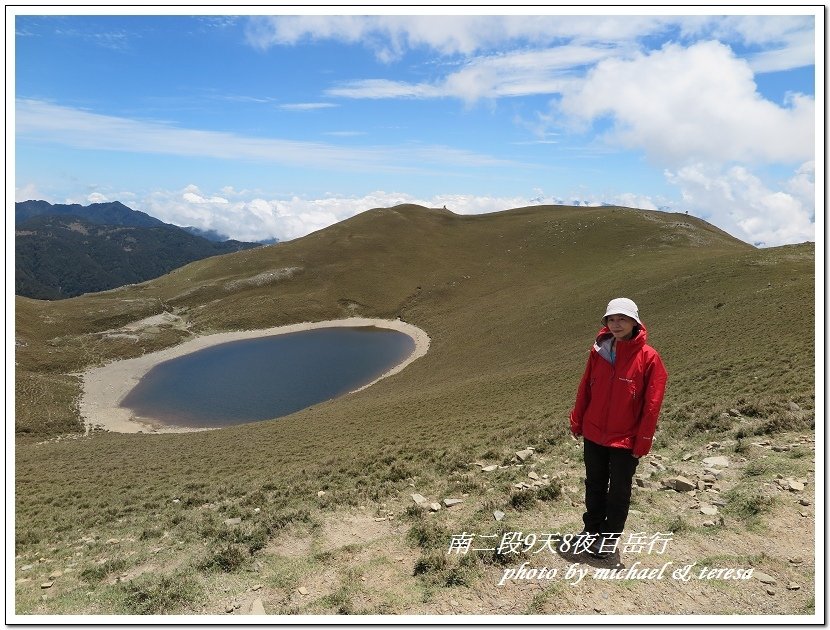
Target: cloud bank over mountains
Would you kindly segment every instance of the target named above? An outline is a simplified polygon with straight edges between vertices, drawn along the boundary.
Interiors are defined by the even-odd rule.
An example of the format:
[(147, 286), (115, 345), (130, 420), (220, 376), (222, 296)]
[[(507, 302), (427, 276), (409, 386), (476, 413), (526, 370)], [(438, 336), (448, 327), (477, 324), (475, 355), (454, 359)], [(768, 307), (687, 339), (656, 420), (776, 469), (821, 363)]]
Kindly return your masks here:
[[(362, 103), (373, 112), (401, 112), (402, 127), (416, 110), (427, 120), (433, 104), (457, 103), (459, 113), (489, 111), (523, 139), (489, 144), (450, 137), (399, 144), (373, 142), (373, 134), (353, 122), (305, 136), (268, 133), (268, 122), (236, 128), (192, 124), (158, 116), (132, 116), (34, 97), (18, 97), (15, 111), (17, 140), (54, 144), (81, 150), (208, 158), (241, 165), (247, 162), (306, 169), (342, 174), (364, 181), (363, 194), (285, 192), (241, 186), (229, 170), (226, 179), (208, 186), (192, 177), (176, 186), (144, 189), (111, 183), (49, 201), (81, 203), (124, 195), (121, 200), (168, 222), (216, 230), (238, 239), (295, 238), (370, 208), (408, 202), (466, 213), (494, 211), (534, 203), (604, 203), (690, 212), (753, 244), (774, 245), (815, 239), (816, 160), (822, 160), (815, 97), (795, 89), (771, 89), (793, 73), (815, 70), (816, 17), (812, 15), (582, 15), (251, 16), (221, 25), (239, 30), (237, 46), (264, 55), (319, 55), (324, 46), (348, 46), (349, 55), (362, 51), (376, 61), (336, 72), (320, 61), (324, 87), (315, 93), (290, 94), (289, 103), (273, 95), (235, 96), (235, 100), (294, 117), (296, 129), (315, 128), (321, 116), (345, 116)], [(662, 190), (654, 192), (633, 180), (628, 190), (551, 190), (547, 180), (557, 160), (575, 147), (592, 156), (585, 169), (614, 168), (601, 162), (603, 153), (662, 176)], [(443, 186), (426, 194), (407, 189), (408, 176), (445, 175), (458, 170), (453, 189)], [(502, 194), (487, 188), (495, 173), (535, 178), (535, 185)], [(381, 193), (371, 174), (394, 174), (396, 182)], [(29, 198), (40, 189), (36, 182), (20, 182), (16, 198)]]

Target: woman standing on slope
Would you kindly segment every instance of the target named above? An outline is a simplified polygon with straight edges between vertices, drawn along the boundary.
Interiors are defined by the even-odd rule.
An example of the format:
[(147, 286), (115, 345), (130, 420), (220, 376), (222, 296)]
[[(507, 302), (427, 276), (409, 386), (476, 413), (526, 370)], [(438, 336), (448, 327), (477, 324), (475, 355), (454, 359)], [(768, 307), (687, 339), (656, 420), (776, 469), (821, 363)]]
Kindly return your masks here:
[(579, 536), (582, 540), (582, 548), (597, 557), (606, 558), (615, 552), (629, 512), (632, 479), (640, 458), (650, 452), (667, 381), (667, 373), (658, 352), (647, 344), (647, 331), (640, 319), (636, 304), (628, 298), (617, 298), (610, 301), (602, 319), (603, 327), (598, 333), (579, 386), (575, 405), (570, 415), (570, 428), (573, 437), (583, 436), (586, 479), (584, 530)]

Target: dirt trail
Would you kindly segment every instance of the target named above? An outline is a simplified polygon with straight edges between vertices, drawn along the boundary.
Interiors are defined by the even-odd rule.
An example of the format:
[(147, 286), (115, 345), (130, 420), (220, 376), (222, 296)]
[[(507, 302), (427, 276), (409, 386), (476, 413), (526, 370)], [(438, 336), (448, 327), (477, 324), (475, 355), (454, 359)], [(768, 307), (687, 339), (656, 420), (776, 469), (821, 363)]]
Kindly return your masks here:
[[(659, 553), (659, 544), (652, 551), (624, 551), (618, 558), (604, 561), (545, 550), (538, 543), (525, 558), (485, 567), (469, 585), (450, 586), (430, 585), (426, 576), (414, 576), (414, 567), (423, 554), (405, 536), (412, 523), (402, 516), (411, 501), (407, 495), (394, 504), (329, 514), (317, 533), (288, 533), (273, 542), (266, 551), (264, 573), (279, 571), (286, 559), (317, 558), (297, 579), (281, 588), (266, 587), (257, 592), (268, 614), (308, 614), (357, 613), (411, 615), (702, 615), (811, 615), (815, 604), (815, 558), (814, 549), (815, 477), (813, 460), (801, 458), (805, 488), (799, 492), (783, 488), (775, 477), (757, 480), (757, 488), (775, 497), (772, 509), (751, 526), (725, 512), (713, 517), (701, 514), (699, 507), (718, 497), (718, 493), (696, 491), (691, 494), (656, 488), (637, 490), (627, 532), (655, 533), (655, 516), (677, 515), (683, 524)], [(565, 473), (566, 494), (551, 503), (541, 503), (520, 515), (525, 534), (562, 531), (580, 522), (582, 505), (566, 492), (578, 482), (579, 472), (573, 468)], [(731, 466), (723, 470), (719, 482), (724, 489), (747, 480), (747, 463), (775, 455), (768, 447), (756, 447), (750, 458), (730, 453)], [(528, 568), (556, 569), (553, 579), (505, 579), (505, 570), (519, 568), (526, 559)], [(451, 527), (481, 499), (470, 498), (469, 502), (423, 518), (443, 519)], [(641, 579), (613, 579), (601, 569), (632, 569), (639, 572)], [(692, 470), (703, 456), (723, 453), (706, 451), (677, 466)], [(672, 574), (690, 564), (688, 582)], [(739, 570), (753, 569), (750, 579), (733, 579)], [(584, 570), (584, 578), (567, 577), (575, 568)], [(539, 457), (535, 469), (544, 470), (550, 463)], [(702, 525), (725, 515), (724, 524)], [(479, 534), (495, 534), (499, 524), (494, 521), (490, 530)], [(668, 563), (659, 579), (656, 571)], [(798, 444), (814, 447), (809, 440)]]

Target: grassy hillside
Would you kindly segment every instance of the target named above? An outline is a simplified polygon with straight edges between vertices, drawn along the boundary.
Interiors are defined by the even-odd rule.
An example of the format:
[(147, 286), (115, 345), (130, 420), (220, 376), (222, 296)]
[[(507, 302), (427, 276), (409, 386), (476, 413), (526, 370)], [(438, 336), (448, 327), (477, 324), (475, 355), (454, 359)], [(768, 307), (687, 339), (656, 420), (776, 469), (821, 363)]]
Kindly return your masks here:
[[(623, 295), (634, 299), (671, 376), (654, 451), (658, 453), (714, 438), (812, 430), (814, 398), (814, 246), (810, 244), (758, 250), (691, 216), (617, 208), (531, 207), (477, 217), (411, 206), (369, 211), (303, 239), (196, 262), (147, 283), (53, 303), (16, 298), (16, 545), (26, 558), (47, 549), (71, 550), (81, 537), (135, 538), (134, 557), (113, 552), (109, 569), (86, 568), (99, 578), (76, 587), (94, 591), (90, 600), (76, 599), (70, 590), (47, 611), (137, 610), (128, 586), (104, 586), (104, 579), (149, 559), (147, 549), (168, 541), (208, 559), (187, 573), (194, 595), (162, 606), (166, 570), (151, 584), (156, 611), (199, 610), (219, 565), (228, 572), (256, 561), (257, 554), (287, 526), (318, 526), (325, 511), (395, 501), (420, 487), (439, 487), (454, 475), (468, 494), (486, 490), (466, 473), (469, 462), (484, 458), (498, 463), (528, 444), (553, 456), (570, 448), (566, 419), (587, 354), (607, 300)], [(162, 435), (93, 434), (78, 440), (66, 437), (83, 431), (74, 405), (79, 392), (78, 372), (91, 365), (167, 347), (192, 335), (350, 316), (399, 317), (424, 329), (431, 337), (430, 352), (404, 371), (364, 391), (276, 420), (198, 434)], [(148, 328), (137, 340), (111, 334), (133, 321), (164, 312), (178, 316), (183, 325)], [(510, 498), (510, 485), (496, 486), (488, 501)], [(228, 532), (221, 521), (245, 514), (243, 526)], [(740, 419), (724, 413), (737, 408)]]

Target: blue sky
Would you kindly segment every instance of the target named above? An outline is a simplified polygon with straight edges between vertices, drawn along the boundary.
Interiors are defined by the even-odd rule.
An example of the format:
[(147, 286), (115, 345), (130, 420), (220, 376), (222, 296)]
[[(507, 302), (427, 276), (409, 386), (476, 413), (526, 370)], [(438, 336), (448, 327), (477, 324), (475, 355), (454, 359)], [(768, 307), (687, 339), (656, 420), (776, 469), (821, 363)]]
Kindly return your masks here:
[(406, 14), (374, 15), (42, 15), (18, 6), (14, 18), (14, 199), (43, 199), (60, 204), (117, 200), (169, 222), (215, 230), (238, 239), (296, 238), (370, 208), (410, 201), (470, 215), (538, 203), (615, 204), (691, 212), (748, 242), (772, 246), (815, 239), (817, 137), (824, 137), (817, 125), (815, 48), (818, 8), (788, 9), (789, 15), (671, 15), (607, 15), (585, 9), (582, 15), (554, 15), (551, 8), (524, 8), (527, 14), (473, 15)]

